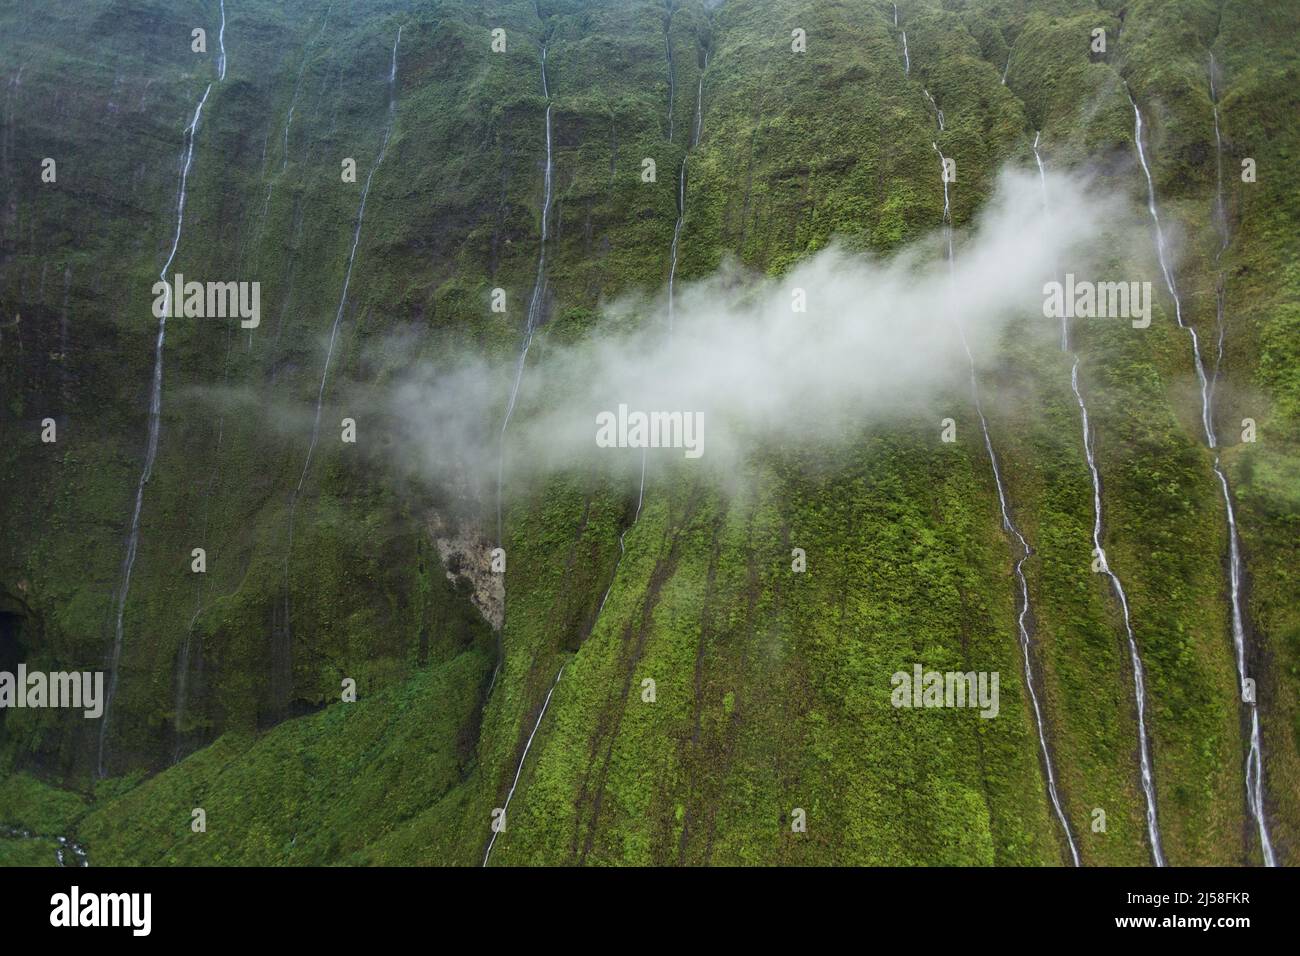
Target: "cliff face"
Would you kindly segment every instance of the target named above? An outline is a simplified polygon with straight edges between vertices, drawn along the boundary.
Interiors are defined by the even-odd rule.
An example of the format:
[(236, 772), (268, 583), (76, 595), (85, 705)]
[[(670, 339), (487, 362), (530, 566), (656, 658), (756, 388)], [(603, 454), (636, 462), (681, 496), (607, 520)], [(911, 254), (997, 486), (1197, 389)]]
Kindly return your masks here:
[[(1121, 578), (1148, 699), (1143, 713), (1164, 854), (1178, 864), (1259, 862), (1262, 838), (1246, 797), (1250, 711), (1240, 701), (1225, 481), (1239, 533), (1245, 667), (1257, 686), (1267, 832), (1280, 863), (1300, 853), (1297, 560), (1300, 473), (1296, 266), (1297, 14), (1282, 2), (931, 2), (783, 2), (225, 3), (187, 4), (138, 0), (0, 12), (0, 528), (0, 669), (106, 670), (116, 690), (100, 722), (63, 710), (0, 710), (0, 822), (72, 834), (102, 863), (482, 862), (494, 809), (510, 804), (490, 860), (511, 863), (1065, 863), (1142, 864), (1152, 860), (1130, 644), (1115, 586), (1094, 568), (1094, 488), (1078, 408), (1087, 401), (1107, 566)], [(506, 438), (500, 541), (494, 468), (451, 467), (417, 441), (385, 396), (417, 371), (438, 381), (468, 354), (485, 360), (486, 386), (464, 398), (492, 445), (515, 381), (569, 345), (613, 338), (610, 302), (686, 288), (731, 263), (776, 277), (831, 244), (882, 257), (930, 240), (945, 218), (938, 151), (956, 161), (951, 221), (972, 224), (1006, 164), (1035, 169), (1034, 141), (1047, 167), (1087, 171), (1097, 195), (1120, 195), (1137, 213), (1115, 227), (1117, 275), (1154, 279), (1153, 322), (1077, 321), (1062, 351), (1033, 302), (977, 360), (988, 445), (966, 382), (826, 444), (790, 440), (750, 449), (728, 483), (663, 457), (638, 476), (580, 465), (530, 476)], [(891, 707), (890, 675), (913, 667), (1001, 673), (1000, 715)], [(152, 286), (161, 271), (194, 280), (260, 282), (261, 321), (170, 317), (161, 349)], [(1192, 349), (1160, 271), (1134, 137), (1136, 104), (1182, 320), (1197, 332), (1213, 385), (1214, 452), (1207, 447)], [(1017, 540), (1005, 531), (991, 444), (1011, 517), (1033, 552), (1024, 563), (1033, 684), (1024, 680)], [(552, 397), (523, 388), (516, 422), (544, 412)], [(190, 839), (194, 806), (211, 821), (204, 841)]]

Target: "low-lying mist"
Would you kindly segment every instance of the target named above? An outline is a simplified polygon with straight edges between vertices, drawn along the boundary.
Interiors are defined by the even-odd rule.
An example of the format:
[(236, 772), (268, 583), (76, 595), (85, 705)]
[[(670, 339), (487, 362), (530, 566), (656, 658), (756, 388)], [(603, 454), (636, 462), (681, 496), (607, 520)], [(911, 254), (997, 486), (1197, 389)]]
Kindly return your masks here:
[(1049, 173), (1050, 216), (1044, 215), (1044, 190), (1037, 173), (1008, 169), (970, 229), (958, 236), (951, 271), (938, 232), (886, 259), (851, 253), (835, 245), (814, 255), (779, 278), (756, 277), (731, 263), (709, 278), (679, 288), (673, 327), (669, 330), (666, 298), (627, 297), (604, 306), (599, 331), (578, 345), (556, 345), (539, 332), (523, 375), (519, 403), (502, 438), (502, 416), (516, 366), (492, 366), (474, 354), (409, 371), (385, 398), (406, 463), (429, 483), (493, 489), (503, 443), (506, 482), (604, 462), (613, 470), (639, 469), (643, 453), (636, 447), (599, 447), (598, 416), (615, 417), (620, 412), (681, 412), (702, 426), (697, 449), (651, 448), (650, 460), (672, 460), (722, 476), (731, 475), (746, 455), (770, 442), (796, 439), (838, 444), (859, 435), (863, 424), (916, 413), (956, 387), (968, 398), (969, 364), (957, 332), (958, 322), (977, 360), (996, 346), (1007, 323), (1018, 317), (1044, 330), (1043, 347), (1056, 348), (1059, 324), (1043, 317), (1043, 284), (1066, 271), (1095, 276), (1098, 263), (1116, 261), (1115, 237), (1128, 220), (1121, 203), (1097, 197), (1086, 178)]

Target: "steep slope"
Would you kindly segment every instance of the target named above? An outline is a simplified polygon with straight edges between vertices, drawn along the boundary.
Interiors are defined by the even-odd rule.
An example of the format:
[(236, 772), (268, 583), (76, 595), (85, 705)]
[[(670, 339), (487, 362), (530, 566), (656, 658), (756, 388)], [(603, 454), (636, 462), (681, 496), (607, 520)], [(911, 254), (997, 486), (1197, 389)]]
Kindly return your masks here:
[[(497, 538), (497, 467), (430, 482), (413, 428), (395, 419), (385, 390), (422, 367), (435, 380), (468, 350), (493, 363), (480, 400), (484, 436), (500, 430), (520, 374), (516, 424), (548, 408), (528, 373), (566, 345), (620, 334), (605, 306), (625, 295), (678, 292), (730, 262), (774, 276), (831, 244), (883, 256), (934, 239), (946, 207), (934, 149), (957, 161), (950, 210), (958, 247), (1006, 163), (1087, 171), (1097, 195), (1123, 195), (1134, 215), (1114, 225), (1114, 277), (1157, 279), (1152, 325), (1078, 319), (1063, 352), (1058, 328), (1030, 300), (999, 343), (973, 355), (1010, 514), (1029, 545), (1027, 633), (1059, 800), (1084, 865), (1152, 862), (1125, 609), (1094, 559), (1095, 494), (1077, 404), (1086, 395), (1107, 565), (1120, 575), (1144, 672), (1153, 791), (1164, 855), (1174, 865), (1263, 861), (1245, 784), (1251, 710), (1242, 705), (1233, 640), (1228, 525), (1185, 333), (1159, 275), (1129, 97), (1139, 104), (1159, 215), (1182, 253), (1172, 266), (1185, 321), (1213, 345), (1214, 421), (1244, 556), (1244, 658), (1258, 689), (1266, 822), (1279, 863), (1293, 863), (1300, 825), (1297, 586), (1296, 201), (1280, 171), (1296, 148), (1297, 14), (1271, 2), (838, 2), (276, 3), (229, 3), (221, 53), (219, 4), (56, 5), (42, 23), (15, 9), (3, 17), (0, 170), (10, 188), (0, 218), (1, 637), (5, 656), (48, 670), (110, 665), (122, 623), (111, 721), (29, 709), (0, 713), (0, 824), (31, 826), (30, 775), (86, 796), (92, 805), (58, 820), (102, 863), (483, 863), (532, 863), (1069, 864), (1072, 855), (1051, 801), (1017, 636), (1020, 585), (978, 416), (965, 383), (827, 445), (799, 440), (754, 450), (726, 488), (667, 455), (539, 476), (506, 437)], [(188, 167), (185, 218), (171, 269), (199, 279), (261, 281), (261, 326), (214, 319), (168, 320), (157, 453), (144, 483), (156, 325), (148, 290), (172, 247), (187, 125), (210, 83)], [(924, 669), (1001, 672), (1001, 714), (891, 707), (891, 673)], [(473, 577), (441, 562), (434, 529), (447, 527), (506, 554), (504, 627), (495, 634), (472, 604)], [(1209, 54), (1215, 54), (1227, 245), (1215, 225), (1219, 196)], [(121, 575), (139, 489), (139, 546), (127, 591)], [(40, 182), (41, 157), (58, 158), (58, 183)], [(194, 26), (208, 29), (208, 53), (190, 51)], [(190, 831), (192, 808), (206, 808), (208, 833)], [(192, 548), (207, 550), (207, 573), (190, 572)], [(1245, 156), (1258, 164), (1258, 183), (1239, 180)], [(1096, 27), (1107, 30), (1107, 53), (1089, 52)], [(339, 701), (343, 680), (356, 680), (359, 702)], [(344, 417), (357, 422), (357, 443), (339, 440)], [(40, 442), (45, 417), (56, 419), (58, 442)], [(489, 828), (510, 795), (505, 832)], [(0, 838), (6, 861), (30, 853)]]

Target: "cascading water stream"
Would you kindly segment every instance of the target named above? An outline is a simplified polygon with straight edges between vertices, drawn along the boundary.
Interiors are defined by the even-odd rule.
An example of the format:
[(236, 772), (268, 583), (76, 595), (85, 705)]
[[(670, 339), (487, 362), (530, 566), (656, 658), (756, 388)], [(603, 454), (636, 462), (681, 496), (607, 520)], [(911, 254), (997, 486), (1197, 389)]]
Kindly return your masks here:
[(500, 546), (503, 541), (503, 504), (505, 435), (515, 408), (527, 357), (534, 335), (543, 313), (549, 214), (552, 198), (553, 167), (552, 140), (552, 105), (546, 72), (547, 46), (544, 42), (541, 49), (541, 78), (544, 98), (547, 102), (545, 113), (545, 132), (546, 154), (540, 242), (536, 275), (527, 313), (523, 344), (517, 361), (515, 374), (499, 437), (497, 488), (497, 539)]
[[(675, 278), (677, 267), (681, 232), (685, 213), (685, 189), (687, 164), (690, 152), (698, 143), (702, 120), (702, 82), (708, 63), (708, 55), (706, 51), (697, 85), (697, 99), (693, 122), (691, 139), (682, 161), (679, 173), (678, 210), (670, 253), (670, 270), (668, 288), (668, 309), (670, 334), (674, 323)], [(639, 518), (644, 498), (647, 451), (644, 447), (642, 453), (640, 484), (636, 511), (632, 523), (619, 536), (620, 555), (615, 564), (611, 579), (598, 608), (598, 615), (603, 610), (614, 583), (619, 565), (625, 553), (625, 537)]]
[(289, 138), (290, 130), (301, 94), (302, 83), (312, 52), (324, 34), (332, 7), (332, 3), (325, 11), (319, 30), (305, 48), (281, 136), (282, 148), (282, 162), (276, 177), (268, 181), (264, 201), (261, 222), (265, 221), (274, 184), (286, 172), (289, 156)]
[(1158, 260), (1165, 283), (1175, 305), (1175, 315), (1178, 326), (1188, 332), (1192, 340), (1194, 365), (1200, 387), (1202, 402), (1202, 425), (1210, 449), (1215, 448), (1215, 438), (1210, 416), (1210, 407), (1208, 393), (1208, 379), (1204, 368), (1197, 331), (1185, 322), (1181, 313), (1181, 301), (1169, 262), (1165, 237), (1158, 213), (1152, 176), (1146, 157), (1142, 141), (1142, 117), (1135, 99), (1125, 86), (1135, 113), (1135, 140), (1139, 159), (1148, 186), (1148, 209), (1154, 224)]
[[(1061, 350), (1071, 355), (1071, 387), (1080, 412), (1083, 445), (1092, 485), (1094, 517), (1092, 535), (1095, 556), (1100, 562), (1101, 573), (1106, 575), (1121, 608), (1134, 676), (1135, 698), (1137, 711), (1141, 781), (1146, 805), (1147, 829), (1155, 866), (1165, 865), (1158, 823), (1153, 766), (1146, 723), (1147, 700), (1144, 671), (1131, 621), (1126, 593), (1119, 577), (1109, 566), (1102, 543), (1103, 513), (1099, 470), (1095, 459), (1089, 415), (1079, 382), (1080, 357), (1069, 349), (1068, 318), (1062, 317)], [(1044, 214), (1049, 212), (1044, 166), (1039, 149), (1040, 132), (1035, 134), (1033, 150), (1040, 177)]]
[(369, 192), (375, 175), (385, 159), (393, 128), (396, 110), (396, 79), (397, 53), (403, 27), (399, 26), (392, 50), (389, 83), (389, 107), (387, 120), (379, 152), (367, 176), (362, 191), (341, 293), (332, 327), (325, 357), (315, 410), (311, 439), (298, 482), (291, 496), (285, 559), (286, 632), (290, 633), (291, 623), (289, 603), (289, 568), (292, 555), (296, 508), (318, 442), (323, 401), (338, 333), (346, 306), (351, 277), (359, 244)]
[[(194, 628), (203, 608), (202, 597), (207, 578), (206, 574), (195, 575), (195, 608), (187, 627), (176, 666), (177, 676), (177, 688), (173, 722), (175, 745), (172, 762), (179, 762), (183, 754), (183, 741), (182, 736), (188, 699), (187, 692), (191, 650)], [(216, 463), (204, 495), (204, 508), (200, 545), (206, 552), (211, 504), (220, 477), (221, 465), (221, 453), (224, 442), (224, 413), (218, 418), (218, 429), (214, 453)], [(229, 379), (230, 342), (232, 337), (228, 335), (226, 357), (223, 366), (223, 388), (227, 387)]]
[(669, 89), (668, 96), (668, 134), (667, 139), (670, 144), (673, 140), (674, 129), (675, 79), (675, 71), (671, 43), (671, 24), (673, 12), (670, 0), (668, 4), (668, 13), (665, 21), (664, 34)]
[(185, 142), (178, 195), (176, 228), (170, 250), (158, 277), (165, 287), (163, 308), (157, 331), (148, 420), (148, 435), (145, 461), (139, 480), (119, 585), (114, 638), (109, 664), (109, 677), (98, 741), (97, 773), (100, 778), (105, 776), (105, 751), (111, 713), (116, 694), (124, 632), (124, 612), (138, 549), (144, 490), (150, 478), (157, 454), (160, 424), (166, 319), (171, 309), (172, 284), (167, 274), (176, 256), (183, 229), (188, 177), (193, 159), (194, 147), (203, 108), (213, 87), (208, 83), (195, 109), (191, 122), (185, 129)]
[[(554, 691), (560, 680), (564, 668), (561, 666), (547, 694), (533, 728), (527, 740), (513, 780), (502, 809), (502, 817), (503, 823), (508, 811), (509, 805), (517, 787), (526, 758), (548, 707)], [(486, 868), (493, 847), (500, 831), (494, 829), (486, 850), (482, 866)]]
[(1214, 402), (1215, 392), (1222, 366), (1225, 336), (1224, 314), (1225, 310), (1225, 280), (1222, 264), (1222, 258), (1230, 243), (1230, 232), (1223, 197), (1222, 143), (1218, 105), (1218, 93), (1215, 81), (1216, 65), (1214, 57), (1211, 52), (1209, 66), (1209, 80), (1216, 145), (1216, 185), (1215, 222), (1220, 238), (1220, 243), (1215, 255), (1216, 281), (1216, 308), (1217, 342), (1215, 367), (1209, 390), (1210, 403)]
[(692, 134), (679, 169), (678, 198), (677, 204), (678, 214), (675, 224), (670, 253), (670, 270), (668, 284), (668, 310), (669, 332), (673, 330), (675, 319), (675, 282), (679, 253), (680, 235), (684, 224), (685, 206), (685, 189), (688, 163), (690, 152), (697, 144), (701, 129), (702, 82), (708, 63), (708, 55), (706, 51), (697, 86), (697, 99), (692, 126)]
[(224, 81), (226, 77), (227, 57), (224, 45), (224, 35), (226, 23), (224, 0), (220, 0), (220, 14), (221, 18), (218, 37), (219, 47), (219, 60), (218, 62), (219, 72), (218, 81)]
[[(543, 313), (549, 213), (552, 199), (553, 169), (552, 105), (546, 71), (548, 44), (544, 39), (541, 48), (541, 64), (540, 69), (543, 94), (547, 104), (544, 116), (546, 149), (540, 241), (536, 275), (527, 313), (523, 344), (517, 362), (514, 378), (498, 440), (498, 464), (496, 498), (498, 546), (504, 547), (503, 510), (505, 444), (506, 434), (516, 403), (530, 346)], [(485, 696), (490, 697), (504, 662), (504, 648), (498, 632), (497, 641), (497, 661)], [(541, 19), (540, 9), (535, 6), (536, 15)]]
[[(55, 843), (55, 855), (57, 863), (60, 867), (74, 866), (84, 868), (89, 866), (87, 851), (82, 845), (64, 836), (35, 833), (28, 829), (0, 824), (0, 839), (47, 840)], [(76, 863), (69, 864), (68, 859), (69, 852)]]
[[(986, 452), (989, 457), (998, 495), (1003, 528), (1018, 546), (1019, 554), (1014, 566), (1020, 597), (1017, 625), (1026, 685), (1031, 700), (1050, 801), (1066, 840), (1074, 866), (1081, 866), (1080, 855), (1062, 807), (1057, 788), (1055, 771), (1047, 742), (1046, 727), (1038, 691), (1035, 685), (1031, 654), (1031, 642), (1027, 622), (1030, 611), (1029, 589), (1023, 566), (1033, 553), (1030, 545), (1011, 518), (1000, 467), (983, 410), (974, 359), (954, 304), (950, 307), (969, 365), (969, 380), (974, 404), (980, 423)], [(939, 156), (943, 173), (944, 203), (943, 218), (947, 259), (950, 277), (954, 277), (954, 251), (946, 159), (935, 142), (932, 147)]]
[[(1250, 738), (1245, 770), (1247, 805), (1256, 823), (1265, 865), (1272, 867), (1277, 865), (1265, 815), (1261, 732), (1257, 705), (1254, 695), (1247, 693), (1245, 618), (1242, 593), (1244, 570), (1232, 495), (1217, 452), (1213, 466), (1222, 491), (1228, 523), (1231, 617), (1235, 659), (1242, 691), (1241, 698), (1248, 711)], [(1215, 370), (1208, 396), (1210, 407), (1208, 416), (1212, 424), (1215, 391), (1222, 365), (1225, 331), (1225, 278), (1221, 260), (1232, 239), (1223, 196), (1222, 140), (1218, 105), (1219, 97), (1215, 79), (1217, 65), (1210, 53), (1209, 79), (1216, 145), (1216, 191), (1215, 216), (1221, 242), (1215, 256), (1216, 279), (1216, 316), (1218, 337)]]
[[(195, 610), (189, 622), (179, 655), (177, 667), (177, 696), (173, 721), (173, 729), (178, 742), (173, 757), (174, 762), (179, 760), (181, 755), (180, 735), (183, 726), (187, 700), (187, 681), (193, 628), (202, 610), (202, 590), (206, 576), (198, 575), (195, 588), (196, 595)], [(225, 80), (227, 65), (227, 56), (224, 44), (224, 35), (226, 23), (224, 4), (221, 0), (220, 7), (221, 20), (218, 34), (219, 50), (219, 81)], [(200, 536), (200, 546), (206, 548), (208, 517), (206, 506), (202, 532)], [(219, 421), (217, 449), (218, 464), (224, 429), (224, 415)], [(209, 496), (205, 498), (205, 503), (210, 500), (211, 487), (210, 483)], [(217, 479), (214, 472), (213, 483)]]
[(927, 88), (923, 88), (923, 92), (928, 101), (935, 112), (939, 131), (941, 132), (945, 131), (945, 124), (943, 111), (938, 106), (934, 98), (929, 92)]
[(640, 485), (637, 505), (633, 520), (629, 526), (620, 533), (618, 541), (620, 554), (611, 573), (610, 581), (598, 607), (597, 617), (602, 613), (616, 579), (618, 568), (625, 553), (625, 539), (627, 534), (636, 524), (643, 505), (647, 459), (647, 450), (642, 448)]
[[(910, 58), (905, 30), (900, 30), (902, 48), (904, 59), (905, 77), (910, 76)], [(893, 4), (894, 25), (897, 29), (899, 26), (899, 18), (897, 5)]]
[[(706, 51), (697, 86), (697, 99), (691, 138), (686, 154), (683, 158), (679, 178), (678, 219), (675, 227), (672, 248), (672, 264), (670, 270), (669, 297), (670, 329), (673, 304), (673, 291), (681, 227), (684, 216), (685, 200), (684, 190), (687, 160), (691, 148), (697, 145), (701, 130), (703, 77), (708, 65), (708, 55)], [(544, 93), (548, 98), (547, 121), (547, 160), (545, 202), (543, 213), (543, 249), (539, 257), (538, 285), (534, 289), (534, 303), (538, 298), (543, 277), (546, 230), (546, 207), (549, 207), (551, 187), (551, 137), (549, 92), (546, 85), (545, 66), (546, 53), (543, 46), (542, 76)], [(502, 810), (504, 817), (515, 792), (529, 751), (563, 672), (563, 665), (555, 677), (524, 748)], [(639, 518), (644, 498), (646, 466), (646, 452), (643, 448), (637, 507), (631, 525), (619, 535), (620, 554), (609, 584), (598, 609), (598, 615), (605, 605), (613, 586), (618, 566), (625, 553), (625, 536)], [(514, 388), (502, 432), (503, 437), (512, 409), (533, 327), (533, 305), (530, 304), (528, 337), (521, 357)], [(499, 831), (494, 830), (485, 853), (482, 865), (486, 868)], [(501, 666), (499, 660), (488, 688), (489, 696)], [(498, 520), (500, 536), (500, 469), (498, 479)]]
[(692, 149), (698, 144), (701, 131), (702, 115), (702, 87), (704, 76), (707, 71), (709, 55), (706, 49), (703, 58), (702, 65), (697, 82), (697, 96), (692, 137), (690, 145)]
[[(1189, 333), (1202, 399), (1202, 423), (1208, 448), (1215, 453), (1212, 467), (1221, 488), (1228, 525), (1231, 626), (1242, 701), (1249, 713), (1250, 733), (1245, 770), (1246, 793), (1248, 809), (1257, 826), (1263, 858), (1267, 866), (1277, 866), (1265, 819), (1262, 747), (1257, 704), (1247, 685), (1245, 632), (1242, 587), (1244, 572), (1232, 494), (1217, 451), (1217, 441), (1213, 425), (1212, 392), (1204, 367), (1197, 331), (1183, 321), (1180, 298), (1169, 262), (1167, 246), (1158, 213), (1153, 179), (1142, 140), (1143, 120), (1131, 89), (1128, 94), (1135, 113), (1135, 144), (1147, 185), (1148, 207), (1154, 227), (1159, 264), (1169, 292), (1174, 301), (1177, 324)], [(1214, 102), (1216, 146), (1221, 152), (1221, 140), (1218, 125), (1217, 91), (1213, 84), (1213, 63), (1211, 69), (1211, 97)], [(1223, 214), (1220, 153), (1217, 162), (1220, 168), (1216, 209)], [(1217, 265), (1226, 246), (1226, 216), (1221, 226), (1221, 246), (1216, 258)], [(1223, 319), (1219, 314), (1219, 336), (1223, 336)], [(1221, 289), (1218, 304), (1222, 308)]]
[(1230, 578), (1232, 625), (1234, 648), (1241, 688), (1241, 698), (1248, 711), (1250, 727), (1249, 746), (1245, 770), (1247, 804), (1256, 824), (1261, 845), (1261, 851), (1266, 866), (1275, 867), (1277, 863), (1267, 826), (1265, 813), (1261, 731), (1257, 704), (1253, 694), (1247, 692), (1244, 612), (1242, 600), (1243, 566), (1232, 498), (1226, 476), (1216, 455), (1214, 470), (1219, 481), (1227, 512), (1230, 549)]

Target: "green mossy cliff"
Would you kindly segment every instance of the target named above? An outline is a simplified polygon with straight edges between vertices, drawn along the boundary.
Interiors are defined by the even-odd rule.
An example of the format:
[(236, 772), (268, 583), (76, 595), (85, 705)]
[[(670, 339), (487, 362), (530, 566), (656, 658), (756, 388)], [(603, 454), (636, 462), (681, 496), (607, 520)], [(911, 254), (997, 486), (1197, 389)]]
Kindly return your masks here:
[[(158, 454), (145, 494), (101, 779), (98, 722), (55, 709), (0, 711), (0, 823), (77, 838), (97, 864), (480, 864), (494, 811), (514, 790), (494, 864), (1063, 864), (1070, 858), (1050, 804), (1016, 636), (1014, 558), (970, 395), (964, 388), (826, 448), (796, 442), (755, 451), (726, 492), (681, 465), (652, 465), (639, 517), (636, 483), (583, 469), (506, 487), (506, 622), (498, 635), (471, 604), (472, 579), (449, 580), (429, 525), (434, 514), (495, 535), (493, 482), (436, 488), (390, 466), (393, 434), (369, 397), (410, 369), (473, 350), (500, 369), (486, 428), (500, 423), (537, 262), (545, 153), (540, 44), (546, 42), (555, 168), (543, 325), (529, 363), (564, 343), (601, 337), (605, 302), (667, 285), (681, 166), (701, 89), (700, 143), (691, 150), (677, 279), (703, 279), (730, 259), (773, 276), (832, 243), (885, 256), (935, 232), (944, 206), (934, 142), (961, 170), (951, 196), (958, 227), (974, 219), (1006, 163), (1032, 168), (1035, 132), (1049, 168), (1087, 170), (1097, 189), (1146, 205), (1127, 88), (1140, 105), (1162, 218), (1178, 241), (1183, 315), (1207, 343), (1216, 341), (1216, 280), (1224, 275), (1224, 347), (1215, 399), (1222, 460), (1234, 492), (1248, 576), (1250, 668), (1259, 685), (1270, 831), (1281, 863), (1300, 859), (1300, 268), (1296, 260), (1300, 10), (1279, 0), (943, 0), (892, 3), (821, 0), (458, 2), (227, 1), (227, 77), (216, 73), (218, 3), (98, 0), (0, 12), (0, 668), (105, 669), (111, 654), (126, 545), (146, 444), (155, 337), (150, 288), (173, 243), (185, 129), (206, 86), (173, 273), (261, 282), (262, 325), (179, 319), (167, 322)], [(1124, 580), (1148, 681), (1152, 749), (1164, 848), (1171, 864), (1257, 864), (1261, 853), (1244, 801), (1244, 730), (1229, 623), (1226, 513), (1200, 427), (1189, 340), (1160, 284), (1151, 328), (1077, 322), (1074, 338), (1103, 483), (1106, 556)], [(1012, 512), (1028, 540), (1034, 659), (1064, 812), (1086, 864), (1148, 864), (1131, 669), (1119, 605), (1092, 565), (1092, 492), (1066, 356), (1029, 309), (978, 369)], [(888, 675), (912, 667), (1001, 672), (1001, 715), (894, 709)], [(319, 445), (303, 472), (328, 341), (345, 280), (360, 192), (383, 141), (392, 96), (392, 137), (372, 185), (326, 383)], [(1230, 243), (1219, 261), (1210, 54), (1216, 59)], [(0, 835), (0, 864), (51, 862), (51, 847)], [(1135, 214), (1127, 229), (1157, 277), (1148, 220)], [(359, 419), (358, 444), (337, 441), (339, 419)], [(939, 442), (941, 418), (956, 419), (958, 443)], [(207, 573), (190, 573), (192, 548), (206, 549)], [(57, 183), (41, 182), (42, 158), (57, 159)], [(339, 181), (345, 157), (357, 160), (357, 184)], [(190, 51), (193, 28), (207, 29), (207, 53)], [(1095, 27), (1108, 31), (1105, 54), (1089, 51)], [(1258, 182), (1241, 182), (1242, 158), (1256, 161)], [(792, 30), (806, 30), (807, 53), (791, 53)], [(644, 157), (656, 159), (658, 182), (641, 181)], [(41, 442), (43, 419), (56, 420), (58, 442)], [(791, 549), (807, 553), (808, 571), (792, 573)], [(946, 114), (941, 133), (923, 87)], [(495, 287), (512, 308), (489, 310)]]

